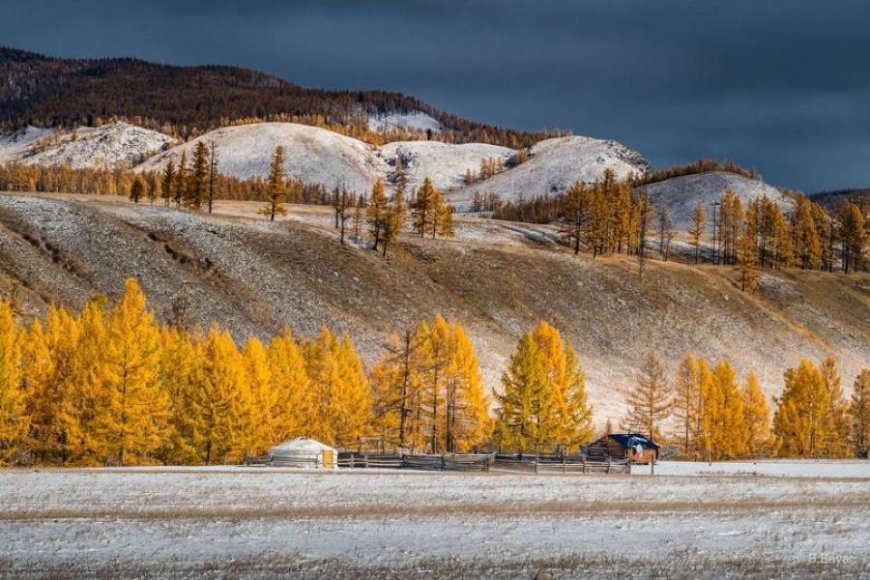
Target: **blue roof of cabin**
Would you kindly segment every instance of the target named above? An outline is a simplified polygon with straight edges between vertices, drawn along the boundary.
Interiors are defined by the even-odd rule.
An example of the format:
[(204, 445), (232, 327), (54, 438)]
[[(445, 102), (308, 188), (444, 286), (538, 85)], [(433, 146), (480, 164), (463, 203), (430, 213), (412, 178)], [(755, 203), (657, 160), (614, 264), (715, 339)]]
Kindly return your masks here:
[(659, 446), (643, 435), (634, 433), (632, 434), (610, 434), (608, 437), (618, 442), (621, 446), (626, 447), (640, 445), (646, 449), (659, 449)]

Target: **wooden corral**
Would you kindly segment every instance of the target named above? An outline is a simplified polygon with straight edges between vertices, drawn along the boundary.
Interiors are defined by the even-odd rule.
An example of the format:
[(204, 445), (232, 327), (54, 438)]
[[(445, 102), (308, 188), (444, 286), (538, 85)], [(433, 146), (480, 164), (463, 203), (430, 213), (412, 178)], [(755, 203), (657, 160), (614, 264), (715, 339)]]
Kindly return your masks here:
[(657, 461), (660, 447), (648, 438), (640, 434), (609, 434), (590, 444), (588, 448), (588, 456), (590, 460), (602, 461), (608, 458), (619, 460), (626, 460), (632, 463), (646, 465)]

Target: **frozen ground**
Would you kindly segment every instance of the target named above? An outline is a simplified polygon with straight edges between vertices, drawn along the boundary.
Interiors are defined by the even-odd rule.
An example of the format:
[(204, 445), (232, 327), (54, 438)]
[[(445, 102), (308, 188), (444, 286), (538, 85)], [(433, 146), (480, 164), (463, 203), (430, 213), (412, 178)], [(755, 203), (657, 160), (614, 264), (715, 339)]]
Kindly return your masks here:
[[(64, 576), (221, 577), (225, 576), (382, 577), (625, 577), (858, 577), (870, 575), (870, 468), (867, 463), (767, 463), (781, 471), (814, 477), (716, 476), (589, 476), (372, 472), (304, 472), (263, 468), (171, 468), (108, 470), (9, 470), (0, 472), (0, 575), (19, 577)], [(661, 463), (659, 471), (693, 471), (696, 465)], [(831, 477), (831, 473), (851, 473), (847, 478)]]

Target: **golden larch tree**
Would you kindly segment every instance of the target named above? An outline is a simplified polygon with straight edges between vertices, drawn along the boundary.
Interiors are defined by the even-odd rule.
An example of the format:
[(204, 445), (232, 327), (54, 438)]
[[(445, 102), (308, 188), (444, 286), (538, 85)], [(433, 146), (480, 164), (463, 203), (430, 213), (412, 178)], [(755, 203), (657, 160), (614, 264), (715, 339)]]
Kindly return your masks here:
[(8, 300), (0, 300), (0, 466), (4, 463), (18, 450), (29, 427), (29, 418), (25, 404), (25, 394), (23, 390), (22, 366), (23, 344), (26, 336), (15, 319), (11, 305)]

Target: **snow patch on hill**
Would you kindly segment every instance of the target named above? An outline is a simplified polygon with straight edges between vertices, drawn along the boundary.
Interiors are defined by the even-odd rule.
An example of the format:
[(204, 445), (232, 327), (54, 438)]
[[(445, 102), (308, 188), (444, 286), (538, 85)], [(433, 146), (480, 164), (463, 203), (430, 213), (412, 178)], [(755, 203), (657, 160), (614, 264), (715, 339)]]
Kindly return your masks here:
[(67, 164), (74, 168), (121, 167), (131, 167), (159, 151), (166, 145), (174, 142), (171, 137), (158, 132), (122, 122), (118, 122), (95, 128), (81, 127), (73, 130), (59, 131), (29, 127), (0, 140), (0, 162), (47, 166)]
[(379, 132), (387, 130), (404, 129), (441, 132), (441, 125), (438, 120), (425, 113), (418, 111), (410, 111), (405, 113), (395, 112), (383, 115), (369, 115), (367, 122), (370, 130)]
[(386, 174), (389, 169), (385, 162), (378, 156), (375, 148), (359, 140), (317, 127), (288, 123), (257, 123), (217, 129), (159, 155), (140, 165), (137, 170), (158, 171), (173, 157), (177, 163), (184, 150), (190, 160), (197, 142), (216, 145), (219, 172), (244, 179), (267, 176), (272, 157), (277, 146), (283, 146), (285, 151), (285, 168), (288, 175), (312, 184), (319, 183), (330, 189), (337, 186), (360, 192), (369, 190), (377, 177)]
[(657, 208), (666, 208), (675, 229), (686, 230), (691, 226), (695, 206), (699, 201), (704, 207), (708, 220), (712, 220), (712, 203), (719, 200), (726, 190), (731, 190), (740, 198), (744, 206), (765, 195), (786, 211), (792, 207), (792, 199), (778, 189), (759, 180), (755, 180), (736, 174), (725, 172), (710, 172), (699, 174), (681, 176), (644, 186), (640, 189), (645, 192)]
[(530, 158), (520, 165), (496, 175), (489, 179), (459, 190), (450, 196), (450, 200), (462, 208), (470, 202), (476, 192), (495, 192), (505, 200), (514, 200), (542, 195), (551, 195), (562, 193), (576, 181), (592, 182), (602, 177), (606, 169), (612, 169), (617, 179), (626, 179), (632, 175), (645, 173), (649, 168), (649, 162), (637, 152), (618, 142), (579, 136), (569, 136), (544, 140), (534, 145), (530, 150)]
[(405, 141), (386, 144), (380, 150), (381, 155), (389, 165), (395, 168), (397, 158), (401, 157), (410, 190), (421, 185), (425, 177), (429, 177), (438, 189), (445, 190), (464, 186), (464, 176), (468, 170), (478, 171), (482, 159), (491, 158), (506, 161), (517, 152), (505, 147), (479, 143), (462, 144), (458, 145), (434, 141)]

